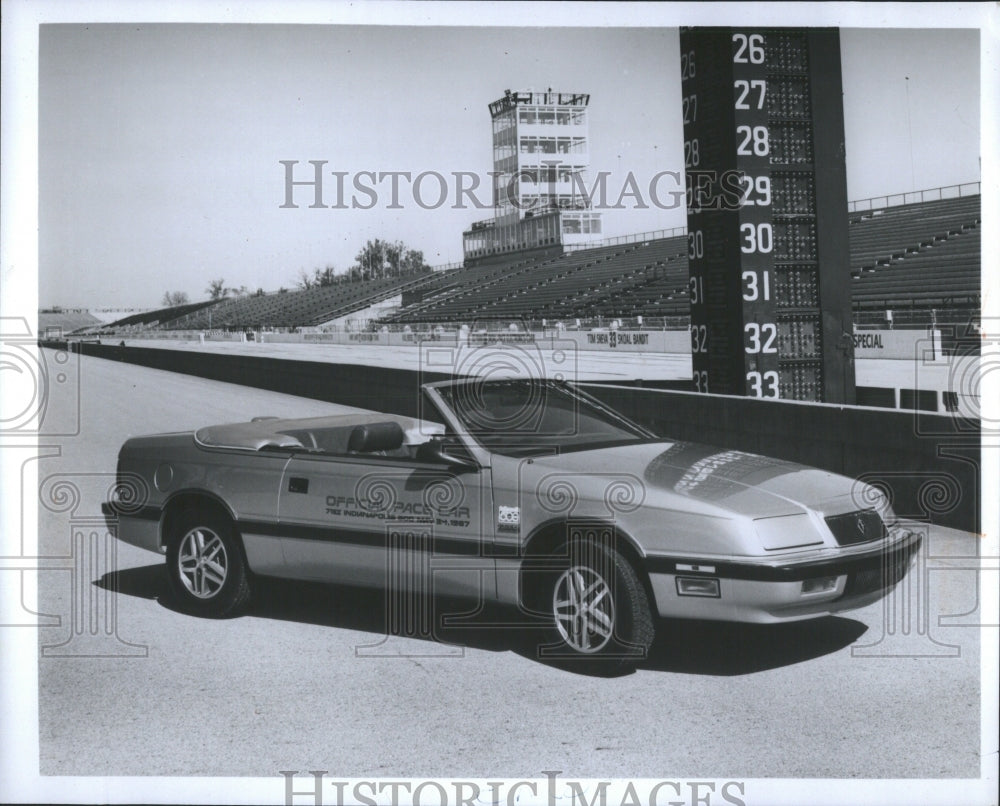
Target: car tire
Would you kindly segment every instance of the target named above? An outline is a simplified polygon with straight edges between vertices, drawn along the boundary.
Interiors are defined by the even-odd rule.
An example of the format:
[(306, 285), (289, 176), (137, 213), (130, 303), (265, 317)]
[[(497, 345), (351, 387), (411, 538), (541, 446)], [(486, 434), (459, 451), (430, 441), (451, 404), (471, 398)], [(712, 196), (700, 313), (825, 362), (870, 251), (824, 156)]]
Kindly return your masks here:
[(588, 666), (588, 670), (619, 671), (629, 670), (647, 657), (655, 635), (655, 627), (649, 597), (632, 564), (618, 551), (608, 546), (586, 542), (570, 545), (563, 555), (568, 559), (549, 579), (548, 594), (549, 612), (556, 640), (557, 656)]
[(236, 615), (248, 606), (251, 596), (250, 579), (241, 542), (232, 521), (222, 514), (210, 511), (185, 511), (178, 516), (172, 526), (167, 548), (168, 575), (173, 593), (184, 610), (196, 615), (219, 618)]

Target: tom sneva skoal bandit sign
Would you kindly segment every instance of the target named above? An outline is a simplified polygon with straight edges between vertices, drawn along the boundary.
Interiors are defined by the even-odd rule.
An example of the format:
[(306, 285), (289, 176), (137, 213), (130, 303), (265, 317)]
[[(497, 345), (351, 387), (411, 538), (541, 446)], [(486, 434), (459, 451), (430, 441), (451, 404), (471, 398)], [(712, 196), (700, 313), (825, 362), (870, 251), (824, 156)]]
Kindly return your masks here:
[(424, 385), (421, 419), (377, 413), (357, 413), (291, 420), (264, 416), (248, 422), (128, 439), (119, 452), (116, 490), (103, 508), (111, 529), (125, 542), (165, 555), (173, 592), (188, 611), (201, 615), (228, 616), (248, 605), (258, 576), (378, 586), (390, 580), (416, 580), (435, 594), (466, 595), (518, 606), (549, 623), (552, 646), (565, 655), (627, 665), (643, 657), (653, 640), (659, 616), (765, 623), (810, 619), (869, 605), (887, 594), (909, 569), (922, 538), (899, 524), (881, 492), (843, 476), (771, 458), (658, 437), (571, 385), (554, 381), (467, 379)]

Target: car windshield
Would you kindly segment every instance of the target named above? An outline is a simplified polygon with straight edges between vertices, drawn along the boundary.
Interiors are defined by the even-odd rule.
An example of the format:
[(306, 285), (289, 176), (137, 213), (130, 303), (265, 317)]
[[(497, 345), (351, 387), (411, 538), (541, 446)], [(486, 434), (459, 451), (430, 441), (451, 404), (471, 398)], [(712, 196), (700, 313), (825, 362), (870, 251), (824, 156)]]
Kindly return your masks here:
[(492, 452), (513, 456), (540, 454), (646, 440), (652, 437), (648, 432), (595, 400), (567, 385), (550, 381), (511, 379), (512, 380), (472, 382), (439, 387), (438, 391), (466, 429), (483, 447)]

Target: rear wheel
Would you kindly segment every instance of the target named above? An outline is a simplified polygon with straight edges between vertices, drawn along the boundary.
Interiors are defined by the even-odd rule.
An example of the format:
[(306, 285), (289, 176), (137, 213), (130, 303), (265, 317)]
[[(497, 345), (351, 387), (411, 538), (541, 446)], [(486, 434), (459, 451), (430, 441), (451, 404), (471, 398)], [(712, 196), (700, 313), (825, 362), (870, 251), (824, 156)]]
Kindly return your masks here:
[(184, 609), (197, 615), (219, 617), (233, 616), (248, 605), (251, 593), (249, 577), (241, 545), (232, 521), (220, 513), (212, 512), (187, 511), (181, 514), (173, 524), (167, 550), (168, 573), (172, 590)]

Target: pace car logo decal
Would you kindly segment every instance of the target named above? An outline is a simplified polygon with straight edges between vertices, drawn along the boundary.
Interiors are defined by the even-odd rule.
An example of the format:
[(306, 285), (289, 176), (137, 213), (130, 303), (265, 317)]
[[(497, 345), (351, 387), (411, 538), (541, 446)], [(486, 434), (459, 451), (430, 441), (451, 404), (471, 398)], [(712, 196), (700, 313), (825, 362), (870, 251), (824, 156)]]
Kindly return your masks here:
[(327, 495), (325, 502), (325, 514), (350, 518), (422, 523), (444, 526), (466, 527), (470, 526), (470, 508), (466, 506), (436, 506), (432, 503), (416, 501), (399, 501), (389, 498), (382, 500), (374, 498), (359, 498), (337, 495)]
[(520, 520), (520, 507), (499, 505), (498, 510), (498, 530), (516, 532), (519, 530)]

